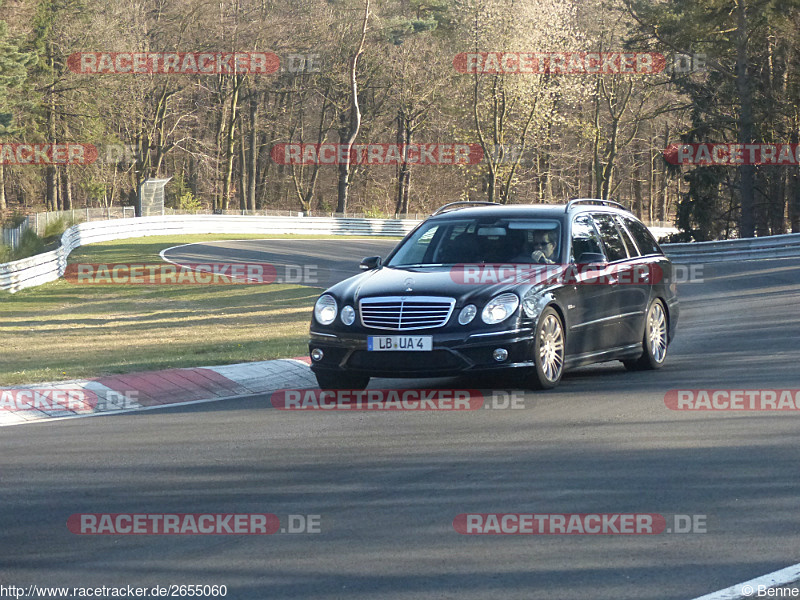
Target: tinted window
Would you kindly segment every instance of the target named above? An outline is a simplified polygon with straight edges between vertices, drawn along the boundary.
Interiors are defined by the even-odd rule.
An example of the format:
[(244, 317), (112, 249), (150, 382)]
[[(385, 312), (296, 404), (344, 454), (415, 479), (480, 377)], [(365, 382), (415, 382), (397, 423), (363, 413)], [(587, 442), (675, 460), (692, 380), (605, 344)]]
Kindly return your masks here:
[(629, 217), (622, 217), (624, 222), (637, 244), (642, 255), (655, 254), (663, 254), (663, 253), (649, 230), (641, 223)]
[(622, 236), (629, 255), (632, 257), (639, 256), (640, 253), (630, 234), (624, 225), (620, 215), (616, 215), (615, 217), (618, 229)]
[(572, 258), (577, 261), (584, 253), (593, 253), (604, 254), (600, 238), (590, 218), (586, 216), (579, 216), (574, 220), (572, 230)]
[(440, 266), (448, 264), (488, 262), (543, 263), (556, 263), (560, 256), (560, 224), (557, 220), (535, 219), (510, 219), (487, 216), (477, 219), (460, 219), (452, 221), (436, 221), (424, 224), (396, 250), (388, 260), (386, 265), (395, 267), (410, 266)]
[(609, 262), (612, 262), (624, 259), (628, 257), (625, 245), (618, 229), (611, 214), (605, 213), (594, 214), (593, 217), (604, 243)]

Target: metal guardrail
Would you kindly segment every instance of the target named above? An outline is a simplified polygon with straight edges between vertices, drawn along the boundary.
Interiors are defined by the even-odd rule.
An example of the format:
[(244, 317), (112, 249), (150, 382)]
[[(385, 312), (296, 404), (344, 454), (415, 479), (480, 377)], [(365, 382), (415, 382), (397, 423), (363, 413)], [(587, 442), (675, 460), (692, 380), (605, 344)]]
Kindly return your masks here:
[[(312, 211), (305, 215), (301, 212), (294, 210), (262, 209), (253, 211), (237, 209), (223, 210), (215, 212), (205, 209), (194, 211), (187, 211), (166, 207), (162, 216), (182, 215), (187, 216), (234, 216), (289, 217), (307, 217), (383, 219), (406, 220), (418, 220), (428, 216), (415, 213), (403, 216), (399, 215), (382, 217), (361, 213), (337, 213), (326, 211)], [(114, 206), (114, 207), (78, 208), (60, 211), (53, 211), (33, 213), (28, 216), (31, 225), (38, 235), (42, 235), (48, 224), (61, 219), (71, 224), (103, 220), (135, 217), (135, 206)]]
[(665, 252), (672, 261), (678, 263), (699, 261), (704, 263), (731, 260), (751, 260), (769, 258), (800, 257), (800, 233), (719, 241), (666, 244), (661, 245)]
[(28, 258), (0, 265), (0, 289), (14, 292), (58, 279), (64, 272), (69, 254), (76, 248), (91, 243), (120, 239), (158, 235), (213, 234), (266, 234), (404, 236), (419, 222), (408, 220), (351, 219), (304, 217), (272, 217), (205, 215), (182, 215), (116, 219), (83, 223), (68, 228), (61, 237), (61, 245), (58, 249)]

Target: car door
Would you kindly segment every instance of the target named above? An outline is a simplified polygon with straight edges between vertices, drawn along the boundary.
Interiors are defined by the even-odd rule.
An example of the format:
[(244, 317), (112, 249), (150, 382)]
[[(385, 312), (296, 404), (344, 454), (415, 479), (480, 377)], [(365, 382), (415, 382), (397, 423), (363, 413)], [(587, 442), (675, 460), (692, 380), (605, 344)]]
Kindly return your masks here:
[(596, 353), (610, 347), (612, 342), (608, 338), (608, 322), (614, 315), (614, 306), (613, 291), (610, 286), (599, 283), (607, 273), (607, 267), (589, 267), (585, 264), (581, 264), (581, 257), (587, 254), (606, 256), (602, 240), (589, 214), (582, 214), (574, 217), (571, 228), (570, 270), (572, 301), (567, 305), (569, 328), (567, 337), (568, 355), (582, 355)]
[(608, 277), (604, 285), (609, 291), (609, 310), (608, 319), (604, 322), (603, 337), (608, 343), (608, 348), (625, 346), (641, 342), (640, 324), (643, 317), (642, 303), (647, 301), (642, 297), (643, 286), (636, 283), (639, 276), (636, 266), (639, 260), (638, 251), (629, 236), (626, 241), (626, 234), (621, 231), (614, 214), (603, 212), (592, 215), (602, 239), (609, 260)]
[(644, 324), (645, 316), (651, 295), (652, 279), (656, 274), (651, 261), (639, 247), (631, 233), (628, 222), (633, 222), (632, 218), (617, 213), (614, 217), (630, 257), (620, 274), (619, 283), (624, 317), (621, 321), (622, 344), (636, 344), (641, 343), (644, 332)]
[(639, 324), (637, 340), (641, 340), (644, 332), (644, 323), (647, 309), (651, 300), (655, 295), (655, 288), (664, 285), (665, 278), (670, 278), (672, 273), (671, 266), (664, 256), (663, 252), (645, 225), (633, 217), (625, 215), (618, 215), (618, 219), (623, 223), (625, 228), (635, 243), (640, 255), (637, 261), (638, 270), (642, 275), (639, 282), (640, 295), (638, 308), (642, 311), (642, 318)]

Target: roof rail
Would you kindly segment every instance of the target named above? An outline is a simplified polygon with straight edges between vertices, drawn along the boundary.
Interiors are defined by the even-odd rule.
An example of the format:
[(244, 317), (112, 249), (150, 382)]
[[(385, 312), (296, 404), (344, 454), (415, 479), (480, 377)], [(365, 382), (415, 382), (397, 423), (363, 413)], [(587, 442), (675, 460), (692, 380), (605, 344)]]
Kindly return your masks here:
[(458, 201), (443, 205), (434, 212), (433, 212), (431, 216), (435, 216), (453, 210), (457, 210), (461, 208), (465, 208), (471, 206), (500, 206), (500, 204), (495, 202), (481, 201)]
[(573, 199), (568, 202), (565, 208), (565, 212), (569, 212), (572, 206), (579, 204), (588, 204), (606, 206), (614, 207), (630, 212), (627, 208), (618, 202), (609, 200), (599, 199), (584, 198), (582, 199)]

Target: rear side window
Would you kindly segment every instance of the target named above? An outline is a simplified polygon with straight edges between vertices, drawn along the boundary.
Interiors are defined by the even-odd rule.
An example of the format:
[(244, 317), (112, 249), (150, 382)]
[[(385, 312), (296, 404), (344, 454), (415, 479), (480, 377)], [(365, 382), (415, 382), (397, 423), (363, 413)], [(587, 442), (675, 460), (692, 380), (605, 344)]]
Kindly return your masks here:
[(634, 239), (642, 255), (663, 254), (663, 253), (648, 228), (638, 221), (629, 217), (622, 216), (622, 218), (628, 230)]
[(593, 214), (593, 217), (601, 236), (606, 249), (606, 255), (610, 263), (628, 258), (628, 254), (622, 237), (616, 225), (612, 215), (607, 213)]
[(621, 234), (629, 255), (632, 257), (640, 256), (640, 253), (630, 233), (624, 225), (619, 214), (615, 218), (617, 227)]
[(572, 229), (572, 257), (576, 262), (583, 254), (588, 253), (604, 254), (600, 238), (591, 220), (588, 216), (579, 216), (574, 219)]

